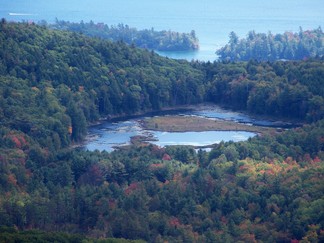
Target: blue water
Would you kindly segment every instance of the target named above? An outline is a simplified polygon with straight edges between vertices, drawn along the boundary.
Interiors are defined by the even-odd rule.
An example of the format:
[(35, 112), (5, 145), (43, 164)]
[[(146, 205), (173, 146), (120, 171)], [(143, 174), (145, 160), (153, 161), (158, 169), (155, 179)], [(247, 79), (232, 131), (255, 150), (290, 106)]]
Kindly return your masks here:
[[(221, 141), (232, 141), (236, 142), (246, 140), (251, 137), (255, 136), (255, 133), (240, 131), (213, 131), (191, 132), (164, 132), (148, 130), (144, 130), (140, 125), (140, 121), (151, 117), (152, 116), (145, 117), (130, 118), (125, 120), (121, 120), (113, 122), (108, 121), (101, 124), (89, 128), (88, 133), (87, 140), (83, 147), (88, 150), (93, 151), (97, 149), (100, 150), (112, 151), (116, 147), (130, 144), (131, 137), (139, 135), (154, 138), (148, 142), (161, 146), (176, 145), (206, 146), (217, 143)], [(248, 123), (252, 125), (275, 126), (276, 124), (272, 121), (257, 119), (246, 114), (233, 111), (222, 108), (216, 105), (204, 104), (203, 105), (195, 106), (188, 110), (170, 111), (169, 115), (167, 111), (156, 115), (162, 116), (173, 115), (196, 116), (212, 119), (228, 120), (240, 123)]]
[(150, 142), (162, 147), (166, 146), (175, 145), (181, 145), (202, 146), (206, 146), (218, 143), (222, 141), (233, 141), (235, 142), (244, 141), (251, 137), (255, 136), (255, 134), (250, 132), (242, 131), (213, 131), (191, 132), (182, 132), (184, 133), (176, 132), (160, 132), (154, 131), (153, 134), (157, 141)]
[(191, 132), (164, 132), (148, 130), (144, 130), (140, 124), (142, 120), (148, 119), (154, 116), (166, 116), (170, 115), (193, 116), (197, 116), (210, 119), (231, 121), (239, 123), (244, 123), (253, 126), (265, 126), (282, 128), (283, 127), (293, 127), (293, 124), (283, 122), (266, 120), (259, 118), (253, 117), (247, 114), (222, 108), (216, 105), (210, 104), (200, 104), (202, 105), (192, 106), (187, 109), (175, 110), (152, 114), (148, 114), (145, 116), (132, 117), (116, 120), (114, 122), (108, 121), (101, 124), (89, 128), (87, 138), (83, 148), (92, 151), (97, 149), (101, 151), (105, 150), (111, 152), (116, 147), (130, 144), (131, 137), (139, 135), (154, 139), (148, 141), (161, 147), (169, 145), (181, 145), (206, 146), (224, 141), (232, 141), (236, 142), (245, 140), (256, 135), (255, 133), (242, 131), (213, 131)]
[(149, 135), (145, 131), (141, 129), (137, 121), (135, 120), (125, 120), (127, 121), (111, 122), (106, 122), (102, 124), (88, 128), (88, 134), (84, 148), (91, 151), (97, 150), (101, 151), (105, 150), (109, 152), (113, 151), (115, 146), (116, 147), (130, 144), (130, 138), (134, 136), (141, 135)]
[(82, 20), (86, 21), (103, 22), (109, 25), (115, 25), (122, 23), (140, 29), (152, 27), (157, 30), (172, 30), (182, 32), (189, 32), (194, 29), (200, 41), (200, 50), (196, 52), (181, 52), (159, 53), (174, 58), (206, 60), (212, 61), (216, 59), (215, 51), (227, 43), (229, 32), (234, 31), (241, 37), (245, 37), (248, 31), (280, 33), (287, 31), (297, 32), (300, 26), (305, 30), (324, 26), (324, 0), (273, 0), (269, 1), (253, 0), (246, 0), (242, 1), (232, 0), (138, 0), (60, 0), (53, 1), (43, 0), (0, 0), (0, 17), (13, 21), (30, 20), (34, 21), (45, 20), (50, 23), (55, 21), (55, 18), (77, 22)]
[(224, 141), (232, 141), (236, 142), (240, 141), (244, 141), (251, 137), (255, 136), (255, 133), (240, 131), (213, 131), (191, 132), (164, 132), (147, 130), (143, 130), (139, 124), (138, 120), (132, 119), (131, 120), (115, 122), (116, 123), (108, 122), (95, 126), (94, 126), (89, 129), (87, 138), (83, 148), (90, 151), (98, 150), (101, 151), (105, 150), (109, 152), (113, 151), (114, 148), (130, 144), (131, 137), (140, 135), (155, 139), (149, 142), (162, 147), (169, 145), (181, 145), (204, 146), (210, 145)]

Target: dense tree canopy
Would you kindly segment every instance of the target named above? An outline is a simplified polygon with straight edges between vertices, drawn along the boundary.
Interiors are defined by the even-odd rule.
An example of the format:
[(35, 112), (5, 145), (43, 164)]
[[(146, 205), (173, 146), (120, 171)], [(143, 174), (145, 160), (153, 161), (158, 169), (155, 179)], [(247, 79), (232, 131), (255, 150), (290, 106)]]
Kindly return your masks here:
[(259, 114), (294, 118), (311, 121), (319, 120), (324, 118), (324, 85), (324, 66), (322, 60), (313, 60), (293, 62), (278, 61), (274, 62), (258, 62), (252, 60), (248, 62), (234, 63), (211, 63), (202, 64), (206, 77), (205, 87), (207, 100), (229, 106), (236, 109), (246, 110), (252, 113)]
[[(204, 98), (204, 89), (202, 72), (191, 67), (189, 63), (166, 59), (146, 50), (142, 50), (131, 47), (122, 42), (114, 43), (98, 39), (92, 39), (76, 33), (50, 30), (40, 26), (25, 24), (7, 24), (3, 22), (0, 27), (1, 31), (0, 36), (2, 44), (0, 48), (1, 61), (0, 66), (0, 75), (23, 79), (25, 84), (29, 86), (32, 92), (50, 96), (56, 102), (48, 102), (51, 106), (55, 105), (65, 107), (64, 113), (71, 117), (72, 135), (73, 140), (79, 140), (85, 132), (86, 121), (90, 122), (98, 119), (98, 116), (122, 114), (128, 114), (155, 109), (159, 109), (166, 106), (201, 102)], [(64, 125), (69, 126), (68, 122)], [(41, 96), (45, 99), (49, 98)]]
[[(34, 25), (7, 23), (2, 19), (0, 30), (0, 196), (0, 226), (0, 240), (27, 242), (31, 239), (46, 241), (87, 241), (91, 238), (117, 238), (136, 239), (152, 242), (324, 242), (323, 195), (324, 124), (323, 59), (291, 62), (261, 62), (253, 61), (238, 63), (217, 62), (211, 63), (176, 61), (124, 44), (86, 37), (80, 34), (53, 30)], [(240, 143), (223, 142), (214, 147), (211, 152), (195, 151), (192, 147), (176, 146), (162, 148), (152, 145), (135, 145), (111, 153), (95, 151), (91, 152), (70, 148), (71, 142), (82, 140), (87, 130), (87, 125), (101, 117), (130, 114), (184, 104), (195, 104), (204, 101), (210, 101), (254, 113), (294, 118), (309, 124), (282, 133), (256, 137)], [(122, 240), (110, 240), (106, 242), (125, 242)], [(34, 229), (51, 232), (46, 233)]]
[(301, 60), (317, 56), (322, 57), (324, 54), (324, 35), (322, 30), (320, 27), (317, 29), (304, 31), (300, 28), (299, 33), (286, 32), (283, 34), (273, 34), (269, 32), (268, 34), (260, 33), (255, 33), (255, 31), (250, 31), (246, 38), (241, 39), (233, 32), (230, 33), (230, 39), (228, 44), (216, 51), (219, 56), (220, 60), (241, 61), (247, 61), (251, 59), (262, 60), (266, 61), (268, 60), (272, 61), (281, 59), (292, 60)]

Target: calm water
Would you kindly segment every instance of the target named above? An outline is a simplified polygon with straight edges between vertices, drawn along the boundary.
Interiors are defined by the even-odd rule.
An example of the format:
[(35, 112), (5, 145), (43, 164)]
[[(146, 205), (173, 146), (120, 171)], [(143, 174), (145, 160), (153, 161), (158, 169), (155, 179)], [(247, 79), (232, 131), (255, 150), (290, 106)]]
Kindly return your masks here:
[(240, 131), (205, 131), (201, 132), (187, 132), (181, 133), (177, 132), (173, 133), (167, 132), (153, 132), (154, 137), (158, 140), (151, 142), (159, 146), (178, 145), (182, 145), (203, 146), (207, 146), (212, 144), (219, 143), (222, 141), (233, 141), (235, 142), (244, 141), (251, 137), (255, 136), (255, 134), (250, 132)]
[[(130, 143), (130, 138), (133, 136), (141, 135), (154, 138), (157, 141), (149, 141), (160, 146), (173, 145), (182, 145), (205, 146), (220, 142), (221, 141), (243, 141), (256, 135), (254, 133), (242, 131), (214, 131), (192, 132), (166, 132), (143, 130), (140, 125), (139, 121), (150, 117), (138, 117), (125, 120), (121, 120), (114, 122), (105, 122), (102, 124), (90, 127), (86, 142), (84, 148), (92, 151), (97, 149), (100, 150), (112, 151), (115, 146), (122, 146)], [(247, 123), (251, 125), (272, 126), (276, 127), (282, 125), (277, 122), (273, 121), (256, 119), (247, 115), (246, 114), (225, 109), (215, 105), (198, 105), (189, 110), (170, 111), (171, 115), (197, 116), (214, 119), (228, 120), (241, 123)], [(159, 115), (164, 116), (169, 115), (168, 112), (164, 112)]]
[(90, 128), (88, 132), (87, 140), (83, 148), (91, 151), (98, 150), (102, 151), (105, 150), (109, 152), (113, 151), (115, 146), (116, 147), (130, 144), (130, 139), (132, 136), (141, 135), (147, 136), (156, 140), (149, 142), (163, 147), (169, 145), (182, 145), (205, 146), (221, 142), (222, 141), (229, 141), (231, 140), (236, 142), (245, 140), (256, 135), (254, 133), (242, 131), (214, 131), (192, 132), (166, 132), (143, 130), (140, 126), (138, 120), (131, 120), (115, 122), (116, 123), (107, 122)]
[(174, 58), (195, 59), (207, 61), (212, 61), (216, 59), (215, 50), (227, 43), (229, 32), (234, 31), (241, 37), (245, 37), (248, 31), (253, 30), (260, 32), (282, 33), (286, 31), (298, 31), (300, 26), (304, 29), (313, 29), (324, 25), (324, 0), (274, 0), (270, 1), (250, 0), (241, 1), (233, 0), (138, 0), (60, 0), (53, 1), (43, 0), (0, 0), (0, 17), (16, 21), (26, 20), (54, 22), (55, 18), (77, 22), (82, 20), (86, 21), (103, 22), (109, 25), (115, 25), (122, 23), (140, 29), (152, 27), (157, 30), (172, 30), (182, 32), (189, 32), (194, 29), (200, 40), (201, 49), (196, 52), (181, 52), (159, 53)]
[(266, 120), (250, 116), (244, 113), (234, 111), (222, 108), (213, 104), (200, 104), (202, 105), (192, 106), (187, 109), (175, 110), (151, 113), (146, 116), (129, 118), (124, 120), (117, 120), (113, 122), (108, 121), (98, 125), (90, 127), (84, 148), (93, 151), (97, 149), (100, 150), (112, 151), (115, 146), (121, 146), (129, 144), (132, 136), (140, 135), (155, 139), (155, 141), (149, 141), (152, 143), (160, 146), (175, 145), (205, 146), (217, 143), (221, 141), (232, 141), (236, 142), (240, 141), (244, 141), (256, 135), (254, 133), (242, 131), (214, 131), (192, 132), (164, 132), (147, 130), (143, 130), (140, 125), (140, 121), (154, 116), (183, 115), (181, 116), (197, 116), (210, 119), (226, 120), (257, 126), (264, 126), (286, 128), (293, 127), (297, 124), (277, 121)]

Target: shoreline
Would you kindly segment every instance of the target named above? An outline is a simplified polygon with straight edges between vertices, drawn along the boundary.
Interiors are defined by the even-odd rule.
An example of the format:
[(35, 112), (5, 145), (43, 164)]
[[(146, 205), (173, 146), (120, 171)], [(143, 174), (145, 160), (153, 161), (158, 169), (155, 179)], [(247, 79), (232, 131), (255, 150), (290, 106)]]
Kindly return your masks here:
[[(151, 110), (141, 111), (134, 114), (118, 114), (99, 118), (98, 120), (93, 122), (88, 125), (88, 133), (90, 128), (105, 124), (106, 122), (111, 123), (130, 120), (136, 120), (141, 128), (141, 129), (146, 130), (166, 132), (182, 132), (221, 131), (242, 131), (255, 133), (257, 136), (278, 134), (286, 129), (285, 124), (290, 124), (294, 126), (299, 126), (292, 120), (270, 117), (264, 118), (266, 117), (250, 114), (245, 111), (232, 110), (228, 107), (212, 103), (207, 102), (191, 105), (185, 105), (168, 107), (164, 107), (158, 110)], [(260, 125), (246, 122), (223, 119), (224, 118), (210, 118), (193, 114), (197, 111), (204, 110), (218, 110), (218, 109), (245, 115), (251, 116), (252, 120), (265, 119), (268, 121), (277, 123), (273, 126)], [(71, 148), (84, 147), (93, 137), (88, 136), (92, 134), (87, 133), (87, 134), (83, 140), (72, 144)], [(140, 141), (151, 139), (141, 137)], [(140, 142), (135, 137), (132, 141)]]
[[(245, 110), (236, 110), (230, 107), (223, 104), (217, 104), (208, 102), (204, 102), (204, 103), (173, 106), (164, 107), (160, 109), (156, 110), (149, 110), (137, 112), (133, 114), (124, 114), (126, 113), (121, 114), (109, 115), (108, 116), (99, 118), (98, 120), (90, 124), (89, 123), (89, 127), (101, 124), (107, 121), (112, 122), (131, 119), (142, 118), (146, 116), (154, 117), (152, 116), (179, 115), (178, 112), (185, 112), (201, 110), (208, 109), (221, 109), (227, 111), (239, 113), (248, 116), (257, 120), (263, 120), (272, 122), (275, 124), (274, 128), (287, 127), (289, 128), (301, 126), (304, 124), (301, 120), (284, 117), (279, 116), (261, 115), (251, 113)], [(271, 127), (273, 126), (259, 125), (252, 125), (258, 127)], [(235, 122), (235, 124), (248, 124), (241, 122)], [(222, 121), (226, 122), (229, 120), (223, 119), (218, 119)], [(174, 112), (176, 114), (171, 114)], [(209, 119), (208, 117), (204, 119)]]

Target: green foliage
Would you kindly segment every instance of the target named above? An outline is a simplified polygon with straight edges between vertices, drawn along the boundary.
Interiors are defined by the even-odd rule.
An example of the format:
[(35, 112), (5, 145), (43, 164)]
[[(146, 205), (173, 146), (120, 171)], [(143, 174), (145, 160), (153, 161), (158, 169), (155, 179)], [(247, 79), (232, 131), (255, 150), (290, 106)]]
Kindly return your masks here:
[(109, 27), (109, 26), (103, 23), (98, 23), (96, 24), (92, 21), (85, 23), (82, 21), (79, 23), (71, 23), (67, 21), (60, 20), (56, 20), (56, 23), (48, 26), (51, 28), (61, 30), (65, 30), (82, 33), (89, 36), (94, 37), (99, 37), (105, 39), (116, 41), (122, 41), (130, 45), (134, 44), (138, 47), (157, 50), (160, 51), (182, 51), (195, 50), (199, 48), (199, 42), (197, 38), (194, 30), (189, 33), (182, 33), (170, 31), (156, 31), (152, 28), (153, 29), (137, 30), (136, 28), (132, 28), (127, 25), (121, 24), (114, 26)]
[[(84, 137), (88, 123), (96, 120), (101, 116), (121, 114), (131, 114), (136, 112), (162, 108), (166, 106), (201, 102), (204, 98), (201, 88), (203, 79), (202, 74), (199, 70), (193, 69), (188, 63), (172, 60), (168, 60), (146, 50), (141, 50), (130, 47), (122, 42), (114, 43), (107, 41), (86, 37), (80, 34), (60, 31), (55, 31), (38, 26), (25, 23), (15, 24), (1, 22), (0, 31), (1, 44), (0, 53), (1, 58), (0, 71), (3, 86), (15, 83), (12, 79), (19, 78), (24, 85), (24, 89), (28, 88), (25, 93), (13, 93), (8, 86), (2, 90), (5, 101), (17, 106), (10, 106), (19, 114), (18, 109), (23, 109), (24, 104), (29, 104), (42, 107), (44, 118), (52, 121), (42, 122), (43, 126), (50, 126), (52, 131), (54, 125), (61, 140), (59, 145), (57, 136), (55, 137), (56, 147), (69, 145), (69, 138), (73, 141), (79, 141)], [(14, 122), (17, 129), (30, 129), (28, 125), (32, 119), (28, 117), (18, 117), (20, 122)], [(10, 119), (15, 116), (9, 111), (2, 109), (0, 113), (2, 117), (6, 115), (5, 119)], [(181, 83), (181, 89), (174, 91), (172, 90)], [(28, 114), (36, 115), (37, 111), (30, 110)], [(11, 89), (21, 89), (20, 85), (15, 85)], [(14, 100), (14, 95), (24, 100)], [(59, 123), (63, 123), (64, 127), (59, 127)], [(69, 129), (72, 134), (65, 134)]]
[(99, 240), (95, 239), (88, 238), (84, 236), (80, 235), (63, 233), (57, 232), (44, 232), (37, 230), (19, 231), (15, 228), (0, 226), (0, 242), (20, 242), (24, 243), (33, 242), (41, 242), (46, 243), (46, 242), (50, 243), (55, 242), (72, 242), (76, 243), (80, 242), (88, 243), (92, 242), (97, 243), (142, 243), (145, 241), (137, 240), (133, 240), (135, 241), (130, 240), (113, 238), (108, 238)]
[[(273, 241), (297, 239), (312, 237), (319, 240), (323, 223), (321, 215), (323, 204), (323, 185), (321, 177), (324, 171), (322, 159), (324, 122), (320, 121), (315, 124), (288, 131), (278, 136), (257, 137), (245, 142), (235, 143), (231, 142), (218, 144), (204, 159), (204, 163), (195, 163), (200, 155), (191, 152), (191, 148), (177, 147), (159, 148), (155, 145), (132, 147), (110, 153), (104, 152), (68, 151), (57, 155), (57, 161), (53, 161), (50, 165), (33, 169), (33, 175), (25, 179), (29, 189), (24, 193), (8, 188), (12, 196), (1, 199), (0, 216), (1, 223), (8, 226), (16, 225), (19, 229), (35, 228), (69, 232), (79, 232), (95, 238), (112, 237), (150, 241), (165, 240), (173, 241), (190, 238), (199, 241), (210, 239), (237, 241), (244, 241), (254, 239), (258, 241)], [(1, 171), (2, 175), (10, 173), (16, 175), (11, 162), (11, 167)], [(210, 232), (219, 232), (215, 236)], [(16, 169), (23, 166), (15, 165)], [(317, 226), (310, 230), (311, 225)], [(253, 158), (258, 154), (258, 159)]]
[(276, 61), (272, 63), (251, 61), (247, 63), (208, 63), (202, 64), (202, 68), (206, 74), (207, 81), (206, 84), (206, 99), (213, 102), (229, 106), (235, 109), (246, 110), (251, 113), (283, 117), (296, 118), (301, 120), (316, 121), (324, 118), (324, 91), (323, 60), (314, 60), (291, 62)]
[(272, 61), (281, 59), (292, 60), (302, 60), (306, 58), (316, 57), (317, 56), (322, 57), (324, 53), (324, 35), (322, 30), (320, 27), (317, 29), (304, 31), (300, 28), (299, 33), (286, 32), (283, 34), (278, 34), (274, 35), (271, 33), (266, 34), (262, 33), (255, 33), (254, 31), (250, 31), (245, 39), (239, 39), (235, 33), (231, 31), (229, 43), (216, 52), (219, 56), (220, 60), (237, 61), (246, 61), (253, 59), (267, 61), (267, 60)]
[[(0, 25), (0, 123), (0, 195), (0, 225), (0, 241), (117, 242), (128, 242), (122, 238), (152, 242), (258, 242), (323, 241), (323, 160), (324, 156), (323, 83), (323, 61), (319, 59), (296, 62), (259, 63), (254, 61), (246, 63), (207, 63), (176, 61), (160, 57), (147, 51), (129, 47), (125, 44), (93, 39), (74, 33), (50, 30), (35, 25), (7, 23), (3, 20)], [(88, 124), (98, 120), (100, 116), (132, 114), (168, 106), (199, 103), (206, 100), (226, 104), (238, 109), (244, 109), (257, 113), (297, 118), (316, 122), (278, 134), (256, 137), (240, 143), (220, 143), (210, 152), (196, 151), (190, 147), (180, 146), (161, 148), (154, 145), (135, 145), (110, 153), (97, 151), (93, 152), (71, 149), (70, 144), (82, 140)], [(233, 33), (233, 44), (238, 41)]]

